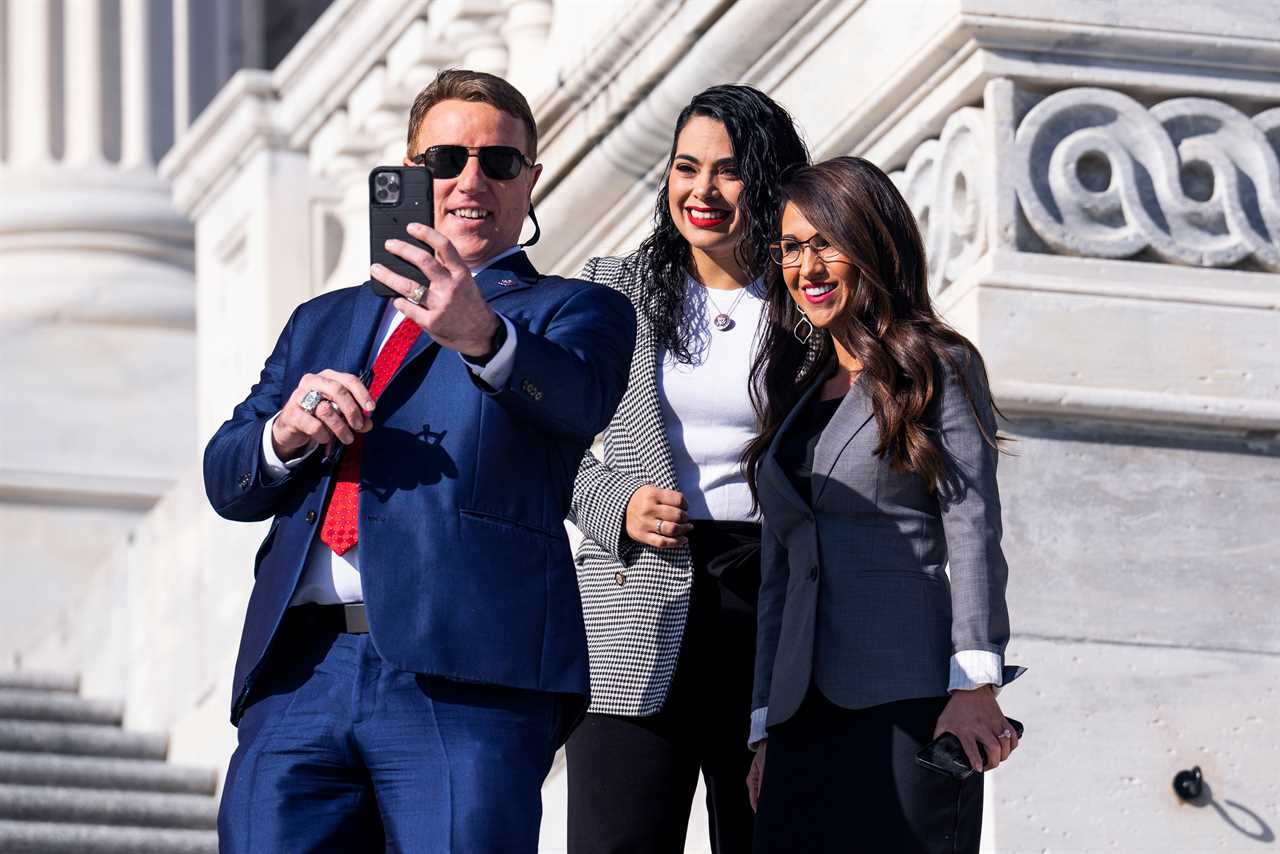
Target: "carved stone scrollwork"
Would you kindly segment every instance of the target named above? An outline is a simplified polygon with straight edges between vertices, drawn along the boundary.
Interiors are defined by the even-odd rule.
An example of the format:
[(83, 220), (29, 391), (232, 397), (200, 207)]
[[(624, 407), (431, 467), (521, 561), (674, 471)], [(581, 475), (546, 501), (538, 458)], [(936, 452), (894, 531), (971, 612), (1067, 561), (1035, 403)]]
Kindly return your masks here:
[(981, 108), (962, 108), (948, 118), (940, 138), (923, 142), (910, 157), (905, 169), (890, 175), (917, 217), (927, 251), (930, 291), (935, 295), (966, 272), (987, 250), (986, 225), (989, 205), (986, 196), (990, 173), (989, 146), (984, 146), (986, 119)]
[(1280, 108), (1250, 117), (1224, 102), (1200, 98), (1176, 98), (1148, 108), (1122, 93), (1094, 88), (1077, 88), (1054, 93), (1032, 108), (1019, 124), (1015, 135), (1013, 172), (1019, 201), (1030, 227), (1054, 252), (1108, 258), (1127, 258), (1148, 251), (1166, 262), (1205, 267), (1227, 267), (1248, 263), (1280, 272)]

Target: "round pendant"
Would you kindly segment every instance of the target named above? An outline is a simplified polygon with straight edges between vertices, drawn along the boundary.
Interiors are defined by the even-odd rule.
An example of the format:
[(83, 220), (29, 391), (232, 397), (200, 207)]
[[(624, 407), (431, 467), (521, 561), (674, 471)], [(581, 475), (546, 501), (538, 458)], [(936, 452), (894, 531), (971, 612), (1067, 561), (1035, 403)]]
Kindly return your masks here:
[(731, 317), (723, 313), (714, 316), (713, 323), (716, 328), (721, 331), (727, 331), (733, 328), (735, 324)]

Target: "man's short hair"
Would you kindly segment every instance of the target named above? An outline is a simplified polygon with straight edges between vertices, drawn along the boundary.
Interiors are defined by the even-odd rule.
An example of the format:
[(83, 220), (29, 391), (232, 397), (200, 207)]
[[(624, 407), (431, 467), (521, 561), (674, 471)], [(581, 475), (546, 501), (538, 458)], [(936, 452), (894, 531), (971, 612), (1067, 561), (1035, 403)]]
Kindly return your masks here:
[(415, 98), (410, 114), (407, 143), (411, 153), (425, 115), (434, 105), (447, 100), (456, 100), (485, 103), (522, 121), (526, 127), (527, 155), (532, 161), (537, 159), (537, 127), (530, 107), (525, 97), (513, 86), (502, 78), (492, 74), (464, 69), (444, 69)]

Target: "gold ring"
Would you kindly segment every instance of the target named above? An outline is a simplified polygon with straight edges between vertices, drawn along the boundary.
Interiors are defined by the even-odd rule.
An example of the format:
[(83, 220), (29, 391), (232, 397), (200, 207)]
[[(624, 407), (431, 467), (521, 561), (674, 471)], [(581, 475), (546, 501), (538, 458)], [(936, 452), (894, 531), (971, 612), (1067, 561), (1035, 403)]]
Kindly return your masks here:
[(415, 305), (420, 305), (428, 290), (428, 286), (424, 284), (418, 284), (408, 297), (408, 300)]

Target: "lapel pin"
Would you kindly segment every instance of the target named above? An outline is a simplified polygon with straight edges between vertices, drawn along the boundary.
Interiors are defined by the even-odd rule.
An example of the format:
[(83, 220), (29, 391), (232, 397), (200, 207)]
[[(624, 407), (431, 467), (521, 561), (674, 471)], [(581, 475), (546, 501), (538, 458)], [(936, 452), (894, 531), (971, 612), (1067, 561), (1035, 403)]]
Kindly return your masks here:
[(502, 287), (511, 287), (517, 284), (516, 280), (509, 278), (503, 278), (498, 281), (498, 285)]

